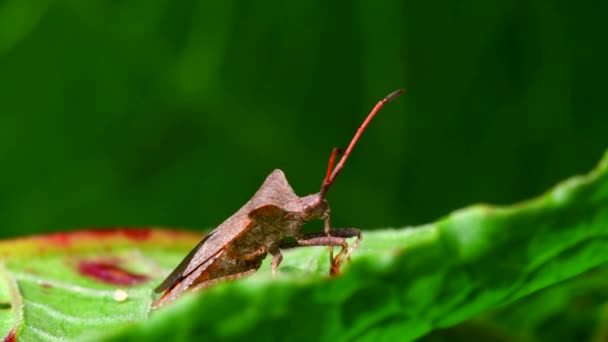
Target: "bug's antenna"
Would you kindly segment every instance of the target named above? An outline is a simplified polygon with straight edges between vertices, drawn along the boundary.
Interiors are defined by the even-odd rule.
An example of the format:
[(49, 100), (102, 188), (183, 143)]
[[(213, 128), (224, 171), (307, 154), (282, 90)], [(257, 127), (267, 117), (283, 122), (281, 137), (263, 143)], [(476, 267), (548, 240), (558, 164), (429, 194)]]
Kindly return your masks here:
[(327, 174), (322, 184), (320, 193), (320, 197), (322, 200), (342, 169), (345, 162), (361, 135), (368, 125), (369, 123), (377, 113), (383, 106), (385, 104), (393, 100), (405, 92), (405, 89), (398, 89), (388, 95), (376, 104), (358, 130), (348, 146), (338, 164), (332, 169), (338, 150), (334, 148), (330, 157)]
[(329, 182), (333, 169), (336, 157), (344, 152), (343, 149), (335, 147), (333, 149), (329, 159), (328, 166), (325, 178), (323, 182), (323, 184)]

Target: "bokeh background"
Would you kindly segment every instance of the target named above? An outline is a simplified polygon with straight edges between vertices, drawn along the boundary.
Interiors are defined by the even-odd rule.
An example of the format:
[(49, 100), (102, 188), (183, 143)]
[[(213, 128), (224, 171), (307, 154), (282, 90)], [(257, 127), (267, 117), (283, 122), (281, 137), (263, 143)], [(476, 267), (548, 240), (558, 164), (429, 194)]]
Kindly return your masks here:
[(238, 209), (254, 193), (271, 169), (282, 168), (298, 195), (318, 192), (332, 146), (345, 146), (366, 114), (379, 99), (396, 88), (408, 88), (408, 94), (386, 107), (363, 137), (329, 196), (336, 226), (356, 226), (366, 229), (408, 226), (432, 221), (458, 208), (477, 202), (509, 204), (538, 194), (563, 178), (591, 169), (607, 146), (608, 92), (607, 4), (590, 6), (568, 1), (483, 2), (403, 1), (330, 3), (320, 0), (279, 3), (272, 1), (50, 1), (0, 1), (0, 232), (4, 237), (40, 232), (111, 226), (164, 226), (203, 230), (211, 228)]

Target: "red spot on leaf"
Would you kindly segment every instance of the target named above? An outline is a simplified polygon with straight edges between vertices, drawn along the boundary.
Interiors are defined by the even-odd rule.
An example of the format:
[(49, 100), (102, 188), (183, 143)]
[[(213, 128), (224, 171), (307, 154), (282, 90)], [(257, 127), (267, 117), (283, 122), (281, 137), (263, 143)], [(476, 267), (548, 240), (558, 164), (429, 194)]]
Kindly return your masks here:
[(133, 273), (120, 267), (118, 261), (91, 261), (84, 260), (79, 262), (78, 270), (82, 275), (90, 277), (105, 283), (117, 285), (136, 285), (148, 280), (147, 275)]
[(16, 334), (15, 329), (14, 329), (10, 331), (8, 335), (4, 338), (4, 342), (15, 342), (16, 340)]

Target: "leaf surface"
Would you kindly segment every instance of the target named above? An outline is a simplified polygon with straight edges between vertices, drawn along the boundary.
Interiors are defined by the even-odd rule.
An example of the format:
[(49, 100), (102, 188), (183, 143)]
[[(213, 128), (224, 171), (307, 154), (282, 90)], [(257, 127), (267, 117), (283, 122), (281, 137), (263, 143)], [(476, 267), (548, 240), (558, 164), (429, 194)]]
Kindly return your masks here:
[(70, 340), (93, 331), (113, 330), (118, 326), (147, 318), (152, 297), (151, 288), (160, 276), (168, 271), (181, 256), (185, 249), (200, 238), (199, 234), (153, 229), (113, 229), (109, 230), (86, 230), (69, 233), (61, 233), (9, 240), (0, 243), (0, 255), (2, 259), (0, 266), (0, 335), (7, 337), (16, 333), (18, 340), (31, 341), (42, 341)]
[(210, 340), (228, 338), (245, 340), (253, 336), (265, 340), (311, 340), (414, 340), (437, 328), (448, 327), (523, 297), (608, 262), (608, 153), (591, 174), (570, 178), (537, 198), (511, 206), (477, 205), (457, 211), (429, 225), (402, 229), (367, 232), (351, 263), (340, 277), (330, 280), (325, 275), (328, 270), (327, 251), (323, 248), (304, 248), (286, 253), (280, 275), (274, 279), (268, 273), (268, 262), (256, 275), (241, 281), (223, 284), (184, 298), (174, 305), (155, 312), (149, 320), (121, 332), (109, 339), (115, 341), (136, 339), (185, 341), (204, 337)]

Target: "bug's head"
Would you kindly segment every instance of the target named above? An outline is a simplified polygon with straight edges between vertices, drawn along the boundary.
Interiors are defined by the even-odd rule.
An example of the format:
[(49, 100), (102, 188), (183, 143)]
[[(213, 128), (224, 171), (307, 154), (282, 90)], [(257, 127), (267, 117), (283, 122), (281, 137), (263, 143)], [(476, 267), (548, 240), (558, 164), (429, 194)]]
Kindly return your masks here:
[(301, 212), (300, 218), (303, 222), (307, 222), (311, 221), (315, 219), (322, 219), (326, 217), (329, 211), (329, 207), (327, 201), (323, 198), (321, 198), (321, 194), (317, 193), (306, 196), (300, 199), (303, 210)]
[[(356, 133), (348, 147), (344, 152), (340, 149), (334, 148), (329, 160), (326, 176), (322, 184), (321, 190), (318, 197), (319, 205), (321, 205), (321, 202), (325, 202), (325, 206), (327, 206), (325, 199), (326, 194), (342, 169), (345, 162), (362, 133), (379, 110), (385, 104), (391, 101), (405, 92), (405, 89), (399, 89), (387, 95), (387, 96), (376, 104)], [(334, 169), (334, 163), (336, 158), (339, 154), (343, 155)]]

